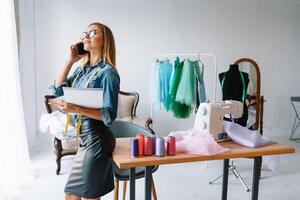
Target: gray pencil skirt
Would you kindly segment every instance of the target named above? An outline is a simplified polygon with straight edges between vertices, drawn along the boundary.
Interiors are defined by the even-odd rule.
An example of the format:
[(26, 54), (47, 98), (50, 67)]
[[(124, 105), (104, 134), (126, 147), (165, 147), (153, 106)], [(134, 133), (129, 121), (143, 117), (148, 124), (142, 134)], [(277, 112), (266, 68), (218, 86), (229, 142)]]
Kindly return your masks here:
[(103, 122), (86, 117), (82, 117), (82, 123), (80, 133), (80, 143), (68, 180), (64, 189), (65, 193), (70, 193), (77, 196), (84, 198), (97, 198), (102, 196), (108, 193), (114, 189), (114, 182), (112, 164), (112, 160), (111, 155), (115, 147), (116, 140), (114, 136), (109, 127), (105, 126)]

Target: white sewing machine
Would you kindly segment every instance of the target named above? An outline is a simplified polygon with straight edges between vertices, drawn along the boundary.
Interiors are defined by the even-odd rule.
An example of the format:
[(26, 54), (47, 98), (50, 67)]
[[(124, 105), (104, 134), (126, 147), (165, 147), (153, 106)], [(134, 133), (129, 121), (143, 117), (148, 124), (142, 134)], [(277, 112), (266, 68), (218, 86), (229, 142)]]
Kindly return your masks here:
[[(194, 129), (200, 130), (208, 133), (213, 134), (212, 135), (216, 141), (224, 141), (229, 139), (227, 135), (224, 131), (223, 124), (223, 117), (226, 115), (227, 118), (239, 118), (242, 116), (243, 112), (243, 106), (241, 102), (237, 101), (229, 100), (224, 101), (207, 103), (201, 103), (198, 109), (194, 125)], [(227, 115), (227, 114), (231, 114), (231, 116), (229, 117)]]

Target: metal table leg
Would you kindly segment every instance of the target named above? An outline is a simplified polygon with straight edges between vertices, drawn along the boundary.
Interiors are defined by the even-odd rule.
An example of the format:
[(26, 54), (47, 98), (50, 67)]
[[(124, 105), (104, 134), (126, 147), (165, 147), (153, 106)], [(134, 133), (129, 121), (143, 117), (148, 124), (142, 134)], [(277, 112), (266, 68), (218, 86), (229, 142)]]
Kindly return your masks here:
[(223, 168), (223, 176), (222, 191), (222, 200), (227, 200), (228, 183), (228, 175), (229, 163), (229, 159), (225, 159), (224, 161)]
[(253, 176), (252, 191), (252, 198), (250, 199), (254, 200), (258, 200), (259, 181), (261, 168), (262, 161), (262, 157), (255, 157), (254, 162)]
[(152, 171), (152, 167), (150, 166), (146, 166), (145, 169), (145, 200), (151, 200), (151, 183), (152, 185), (151, 181)]
[(130, 181), (129, 179), (130, 183), (130, 200), (135, 200), (135, 168), (133, 167), (134, 168), (130, 168)]

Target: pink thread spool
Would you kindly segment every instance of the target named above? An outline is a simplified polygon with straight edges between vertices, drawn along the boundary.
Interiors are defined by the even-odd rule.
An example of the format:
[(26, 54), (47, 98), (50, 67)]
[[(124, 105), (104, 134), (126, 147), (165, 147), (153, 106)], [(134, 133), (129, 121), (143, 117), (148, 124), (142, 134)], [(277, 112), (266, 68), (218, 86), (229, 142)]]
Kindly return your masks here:
[(147, 156), (153, 155), (152, 154), (153, 149), (152, 151), (153, 146), (153, 142), (152, 144), (153, 139), (150, 137), (145, 137), (144, 140), (144, 155)]
[(143, 156), (144, 154), (144, 135), (142, 134), (136, 134), (136, 137), (134, 138), (138, 139), (138, 154), (139, 156)]
[(167, 139), (167, 155), (172, 156), (176, 155), (176, 141), (175, 137), (171, 136), (170, 135)]

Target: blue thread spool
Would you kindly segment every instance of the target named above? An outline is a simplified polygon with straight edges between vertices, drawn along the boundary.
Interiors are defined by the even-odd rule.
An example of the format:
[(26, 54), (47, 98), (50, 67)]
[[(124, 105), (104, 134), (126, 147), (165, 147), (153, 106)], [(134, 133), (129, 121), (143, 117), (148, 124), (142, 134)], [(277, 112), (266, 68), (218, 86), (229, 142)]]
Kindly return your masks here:
[(165, 156), (165, 142), (163, 138), (161, 137), (156, 137), (156, 142), (155, 155), (161, 157)]
[(131, 157), (132, 158), (138, 157), (138, 139), (134, 138), (132, 138), (130, 143), (130, 147)]

